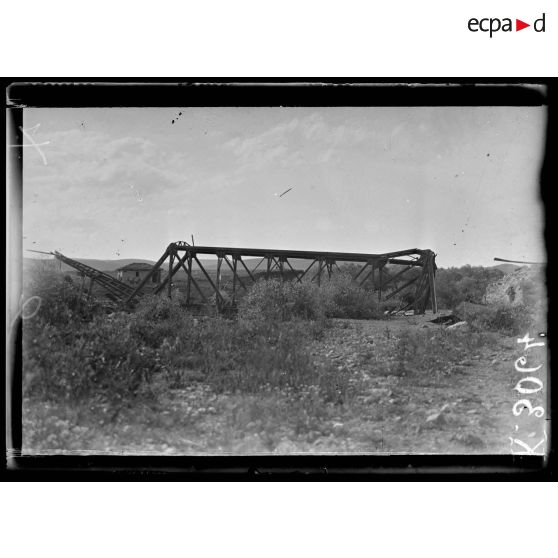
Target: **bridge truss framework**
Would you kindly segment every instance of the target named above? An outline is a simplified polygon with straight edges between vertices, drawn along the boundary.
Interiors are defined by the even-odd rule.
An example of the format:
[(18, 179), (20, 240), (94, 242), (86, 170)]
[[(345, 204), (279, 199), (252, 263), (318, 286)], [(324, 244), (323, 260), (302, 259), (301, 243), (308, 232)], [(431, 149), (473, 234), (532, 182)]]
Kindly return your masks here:
[[(172, 299), (172, 278), (182, 269), (186, 275), (186, 305), (192, 304), (197, 294), (205, 304), (213, 298), (219, 310), (227, 305), (221, 285), (221, 270), (227, 268), (232, 272), (232, 306), (236, 305), (240, 290), (247, 291), (250, 286), (262, 276), (255, 273), (261, 264), (265, 264), (265, 278), (278, 277), (285, 280), (302, 282), (308, 280), (319, 284), (340, 269), (338, 263), (356, 263), (359, 269), (351, 278), (360, 286), (370, 279), (379, 302), (386, 301), (398, 294), (412, 289), (412, 300), (398, 310), (402, 311), (413, 309), (415, 314), (423, 314), (428, 306), (436, 314), (437, 306), (435, 283), (435, 253), (431, 250), (412, 249), (380, 254), (305, 251), (195, 246), (181, 241), (170, 244), (152, 269), (132, 292), (125, 295), (125, 301), (132, 301), (141, 296), (144, 287), (162, 266), (168, 265), (168, 274), (154, 292), (159, 293), (166, 290), (168, 297)], [(194, 262), (212, 289), (214, 297), (208, 297), (195, 279), (193, 267)], [(217, 256), (217, 267), (213, 277), (197, 256), (202, 255)], [(289, 259), (306, 260), (308, 264), (305, 270), (294, 269)], [(250, 270), (243, 258), (261, 258), (257, 266)], [(420, 268), (420, 273), (404, 277), (413, 268)], [(395, 273), (388, 272), (386, 267), (389, 263), (391, 269), (401, 268)], [(247, 273), (241, 278), (240, 269)], [(403, 278), (409, 279), (400, 284)]]

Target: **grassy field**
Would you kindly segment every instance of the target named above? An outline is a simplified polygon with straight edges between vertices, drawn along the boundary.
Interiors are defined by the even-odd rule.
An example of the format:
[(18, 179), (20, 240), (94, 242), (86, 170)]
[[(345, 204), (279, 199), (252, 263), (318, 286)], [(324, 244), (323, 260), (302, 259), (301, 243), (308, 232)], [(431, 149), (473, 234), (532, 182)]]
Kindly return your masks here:
[(108, 313), (101, 300), (80, 301), (78, 285), (66, 281), (57, 273), (28, 282), (26, 296), (41, 296), (42, 303), (37, 314), (24, 322), (24, 452), (64, 452), (68, 451), (201, 454), (421, 452), (426, 453), (508, 453), (514, 419), (511, 409), (515, 401), (513, 364), (518, 355), (515, 336), (545, 325), (526, 308), (514, 309), (484, 307), (476, 323), (472, 316), (468, 327), (451, 330), (431, 322), (433, 315), (386, 317), (372, 295), (342, 277), (321, 286), (259, 281), (241, 301), (237, 317), (195, 316), (185, 306), (180, 291), (170, 301), (165, 297), (145, 297), (135, 309)]

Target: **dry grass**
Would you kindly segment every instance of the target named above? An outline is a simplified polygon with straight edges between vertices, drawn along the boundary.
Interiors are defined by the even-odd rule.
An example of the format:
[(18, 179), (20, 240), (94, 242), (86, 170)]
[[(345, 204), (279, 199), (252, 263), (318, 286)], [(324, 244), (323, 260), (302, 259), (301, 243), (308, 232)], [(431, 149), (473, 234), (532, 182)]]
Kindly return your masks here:
[(164, 451), (166, 446), (191, 447), (182, 439), (190, 439), (207, 441), (208, 447), (241, 453), (246, 448), (240, 440), (247, 440), (262, 451), (289, 451), (295, 439), (300, 449), (325, 439), (323, 449), (340, 448), (349, 430), (358, 431), (364, 445), (377, 438), (376, 431), (354, 426), (364, 417), (377, 421), (378, 408), (370, 403), (377, 377), (428, 375), (435, 380), (452, 375), (459, 360), (494, 341), (489, 335), (473, 331), (415, 330), (393, 334), (387, 321), (383, 340), (364, 354), (367, 373), (312, 357), (310, 348), (321, 340), (329, 325), (328, 317), (378, 317), (378, 307), (370, 293), (349, 284), (343, 276), (323, 286), (277, 282), (258, 283), (243, 300), (237, 318), (195, 317), (186, 310), (182, 298), (145, 297), (133, 312), (115, 312), (108, 316), (101, 306), (78, 304), (76, 288), (58, 277), (30, 285), (29, 295), (39, 293), (43, 302), (36, 316), (24, 322), (24, 446), (36, 449), (118, 449), (123, 446)]

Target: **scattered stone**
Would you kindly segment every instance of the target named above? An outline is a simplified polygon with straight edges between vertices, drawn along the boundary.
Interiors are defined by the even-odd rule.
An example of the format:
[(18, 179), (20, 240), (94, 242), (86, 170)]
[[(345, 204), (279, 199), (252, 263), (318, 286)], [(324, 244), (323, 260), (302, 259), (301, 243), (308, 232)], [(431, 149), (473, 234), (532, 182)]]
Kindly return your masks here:
[(448, 402), (442, 406), (442, 407), (439, 412), (431, 414), (426, 418), (426, 422), (428, 423), (439, 424), (444, 424), (447, 422), (445, 417), (443, 413), (450, 406)]
[(372, 395), (376, 396), (380, 396), (387, 395), (385, 396), (391, 395), (391, 391), (387, 388), (373, 388), (369, 390), (369, 394)]
[(332, 426), (332, 430), (334, 434), (338, 434), (342, 433), (344, 426), (344, 424), (340, 422), (335, 422)]
[(383, 432), (380, 430), (375, 430), (370, 433), (370, 441), (379, 442), (381, 442), (383, 439)]
[(429, 415), (426, 419), (426, 422), (430, 422), (443, 423), (445, 422), (445, 420), (440, 412)]
[(446, 329), (448, 330), (452, 330), (468, 328), (468, 323), (465, 321), (460, 321), (448, 326)]
[(460, 319), (456, 316), (452, 314), (448, 315), (442, 316), (440, 316), (430, 321), (429, 323), (431, 323), (443, 325), (451, 325), (456, 323), (460, 321)]
[(295, 443), (289, 440), (282, 440), (275, 448), (273, 451), (274, 454), (289, 454), (296, 453), (299, 449)]
[(465, 434), (457, 433), (452, 436), (450, 439), (456, 441), (468, 446), (479, 448), (485, 447), (485, 442), (479, 437), (469, 433)]

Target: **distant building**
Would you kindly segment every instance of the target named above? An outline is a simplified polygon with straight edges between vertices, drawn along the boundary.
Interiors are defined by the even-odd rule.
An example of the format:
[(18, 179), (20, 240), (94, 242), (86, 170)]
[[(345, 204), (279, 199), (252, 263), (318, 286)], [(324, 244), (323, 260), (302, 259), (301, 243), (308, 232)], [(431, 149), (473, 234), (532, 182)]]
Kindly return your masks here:
[[(138, 284), (152, 271), (153, 267), (152, 265), (144, 263), (132, 263), (116, 270), (117, 274), (117, 279), (131, 285)], [(161, 269), (158, 269), (149, 281), (158, 285), (161, 281)]]

